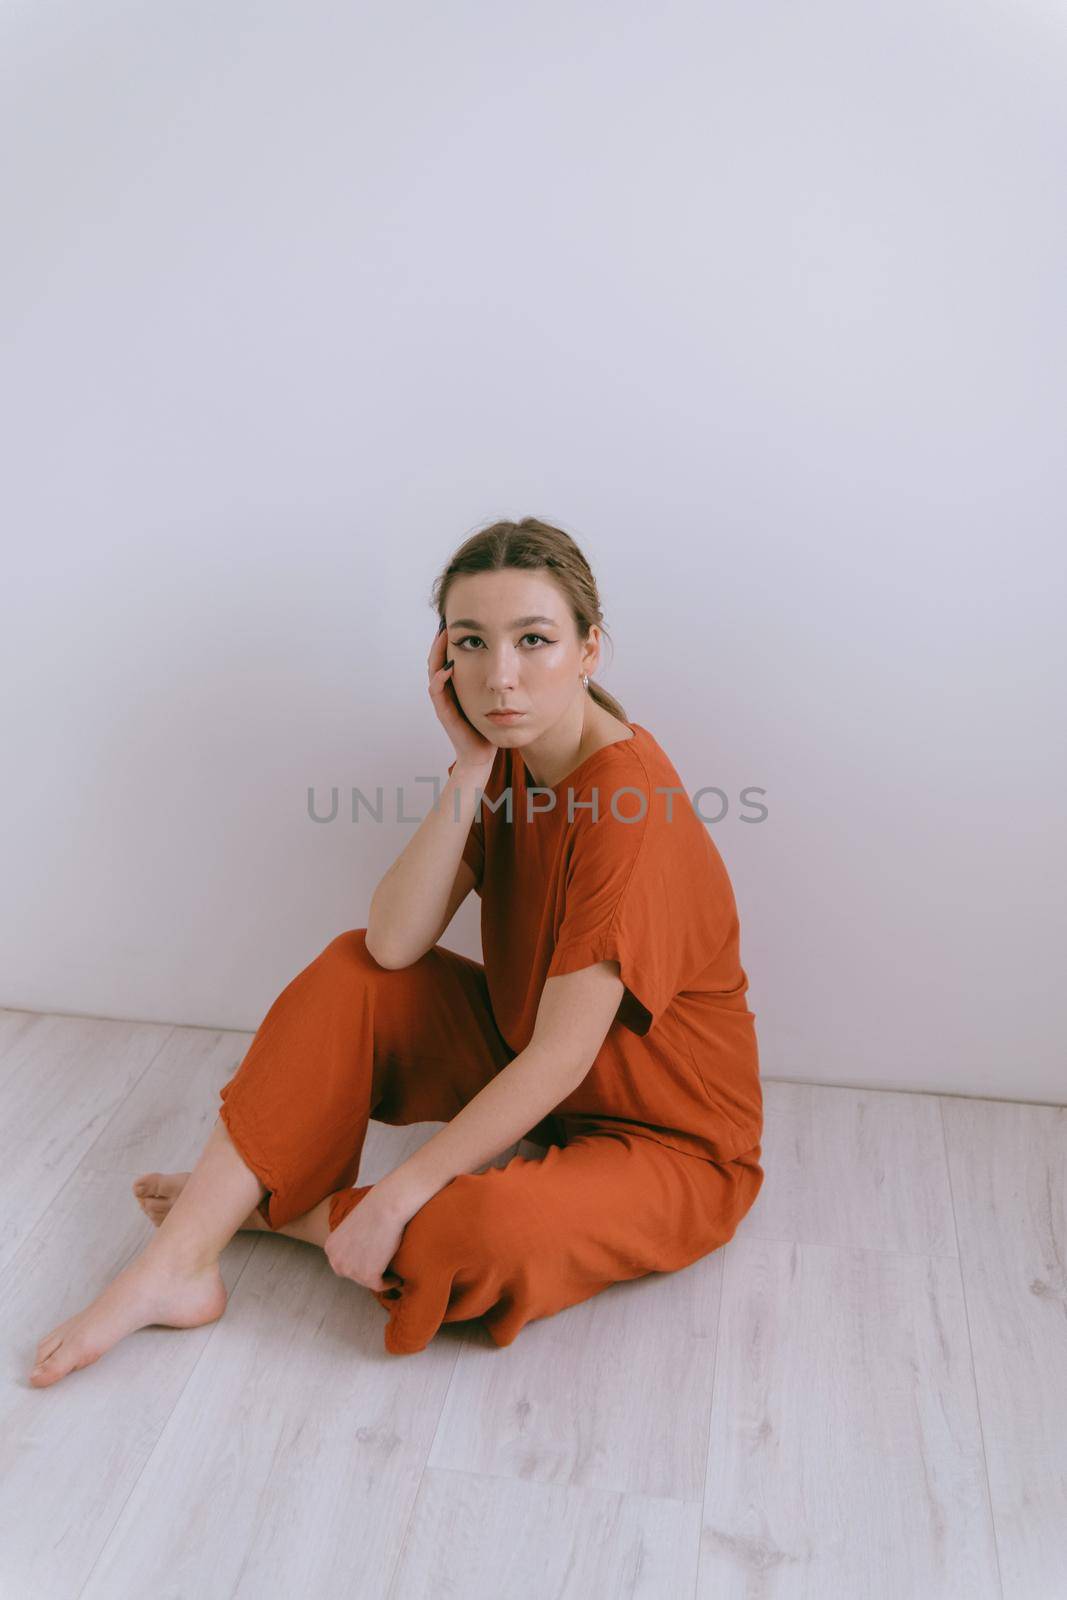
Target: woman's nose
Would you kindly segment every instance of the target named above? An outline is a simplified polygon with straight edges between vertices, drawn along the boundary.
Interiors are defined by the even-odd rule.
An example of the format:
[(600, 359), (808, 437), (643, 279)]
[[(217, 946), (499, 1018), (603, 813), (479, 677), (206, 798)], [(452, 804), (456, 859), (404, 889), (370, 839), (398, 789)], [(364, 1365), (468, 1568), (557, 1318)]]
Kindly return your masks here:
[(500, 659), (490, 664), (486, 676), (486, 680), (488, 688), (505, 687), (513, 684), (516, 677), (516, 669), (513, 661), (506, 659)]

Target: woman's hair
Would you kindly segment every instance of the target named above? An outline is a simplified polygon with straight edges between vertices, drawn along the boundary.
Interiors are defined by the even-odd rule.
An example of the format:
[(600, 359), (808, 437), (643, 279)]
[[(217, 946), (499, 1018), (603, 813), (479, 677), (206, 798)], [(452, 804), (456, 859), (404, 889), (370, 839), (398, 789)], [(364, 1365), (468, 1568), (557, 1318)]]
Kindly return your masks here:
[[(569, 605), (580, 643), (587, 639), (592, 625), (597, 624), (605, 634), (596, 583), (589, 565), (576, 543), (562, 530), (531, 516), (518, 521), (500, 520), (474, 533), (459, 547), (433, 585), (432, 601), (443, 623), (447, 596), (453, 581), (462, 575), (511, 569), (546, 572), (558, 585)], [(594, 701), (625, 722), (630, 722), (622, 705), (590, 678), (587, 691)]]

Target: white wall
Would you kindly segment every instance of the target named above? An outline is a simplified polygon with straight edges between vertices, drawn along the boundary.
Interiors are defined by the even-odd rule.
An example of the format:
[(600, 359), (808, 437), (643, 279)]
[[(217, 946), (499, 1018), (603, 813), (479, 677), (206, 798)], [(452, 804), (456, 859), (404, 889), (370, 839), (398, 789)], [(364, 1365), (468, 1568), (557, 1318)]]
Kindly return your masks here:
[[(721, 785), (732, 810), (712, 831), (734, 879), (766, 1077), (1064, 1101), (1064, 488), (1067, 26), (1054, 3), (888, 3), (450, 6), (23, 4), (2, 12), (3, 432), (4, 906), (0, 1005), (253, 1030), (278, 991), (339, 930), (365, 924), (371, 891), (415, 826), (310, 822), (305, 790), (404, 784), (409, 816), (426, 811), (425, 773), (444, 775), (452, 753), (425, 696), (431, 581), (453, 546), (494, 516), (536, 514), (566, 526), (593, 561), (617, 654), (600, 678), (663, 744), (689, 787)], [(477, 955), (477, 903), (468, 902), (446, 942)], [(739, 793), (763, 787), (768, 820), (746, 824)]]

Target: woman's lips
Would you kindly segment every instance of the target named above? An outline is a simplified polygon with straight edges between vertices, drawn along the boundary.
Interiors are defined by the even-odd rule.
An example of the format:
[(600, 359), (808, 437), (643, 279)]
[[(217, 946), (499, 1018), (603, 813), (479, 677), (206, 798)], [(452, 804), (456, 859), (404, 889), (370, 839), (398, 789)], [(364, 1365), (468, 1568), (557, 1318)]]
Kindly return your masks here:
[(502, 722), (508, 722), (517, 720), (522, 717), (525, 713), (521, 711), (497, 712), (492, 711), (486, 714), (494, 720)]

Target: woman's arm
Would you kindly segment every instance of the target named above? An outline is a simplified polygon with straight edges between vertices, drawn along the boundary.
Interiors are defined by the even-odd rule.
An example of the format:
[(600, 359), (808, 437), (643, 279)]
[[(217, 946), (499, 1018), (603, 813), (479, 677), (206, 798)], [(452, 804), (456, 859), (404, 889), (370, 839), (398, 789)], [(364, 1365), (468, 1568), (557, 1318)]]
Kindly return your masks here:
[(384, 967), (403, 967), (419, 959), (435, 942), (443, 921), (476, 808), (478, 796), (488, 782), (493, 765), (461, 767), (458, 761), (442, 790), (438, 805), (423, 819), (411, 840), (383, 877), (372, 896), (366, 932), (366, 949)]
[(475, 813), (479, 792), (489, 780), (498, 747), (477, 733), (463, 711), (451, 680), (452, 662), (446, 661), (447, 641), (445, 622), (442, 617), (427, 659), (429, 698), (456, 752), (456, 762), (437, 803), (375, 889), (368, 915), (366, 946), (372, 957), (385, 967), (403, 967), (419, 959), (437, 941), (452, 899), (453, 885), (459, 892), (458, 868)]
[(392, 1216), (406, 1222), (459, 1173), (476, 1172), (524, 1136), (575, 1090), (589, 1071), (614, 1020), (625, 991), (618, 961), (606, 961), (545, 981), (531, 1042), (441, 1129), (404, 1162), (376, 1184), (363, 1203), (380, 1205)]

